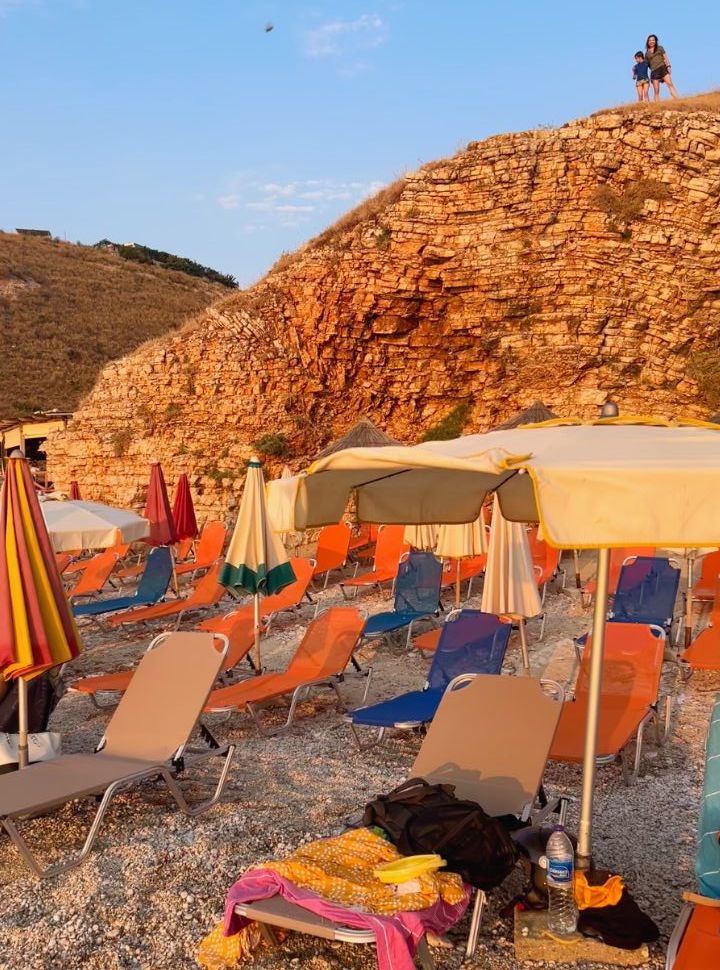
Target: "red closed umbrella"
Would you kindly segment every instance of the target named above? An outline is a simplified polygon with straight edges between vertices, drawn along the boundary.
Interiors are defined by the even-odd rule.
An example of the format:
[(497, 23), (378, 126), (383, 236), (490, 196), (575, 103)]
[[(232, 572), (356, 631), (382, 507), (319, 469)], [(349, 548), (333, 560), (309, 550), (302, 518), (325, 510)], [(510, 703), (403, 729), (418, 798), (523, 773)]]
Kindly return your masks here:
[(153, 546), (162, 546), (174, 544), (178, 539), (163, 473), (159, 462), (154, 462), (151, 466), (151, 471), (145, 509), (143, 514), (150, 524), (150, 534), (144, 541)]
[(77, 480), (72, 480), (70, 484), (70, 500), (75, 501), (81, 501), (81, 496), (79, 486)]
[(191, 492), (187, 475), (184, 473), (179, 476), (172, 512), (176, 532), (177, 540), (192, 539), (197, 535), (198, 530)]

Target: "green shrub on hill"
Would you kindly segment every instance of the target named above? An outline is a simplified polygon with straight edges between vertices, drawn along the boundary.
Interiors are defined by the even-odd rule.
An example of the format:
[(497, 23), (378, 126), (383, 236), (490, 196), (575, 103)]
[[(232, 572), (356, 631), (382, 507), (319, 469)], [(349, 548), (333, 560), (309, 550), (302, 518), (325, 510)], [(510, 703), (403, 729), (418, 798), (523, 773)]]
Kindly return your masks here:
[(95, 244), (96, 248), (111, 248), (122, 257), (135, 262), (157, 265), (172, 270), (208, 280), (210, 282), (217, 283), (229, 288), (238, 288), (238, 281), (231, 275), (221, 273), (213, 269), (186, 258), (138, 244), (125, 245), (114, 243), (106, 238)]

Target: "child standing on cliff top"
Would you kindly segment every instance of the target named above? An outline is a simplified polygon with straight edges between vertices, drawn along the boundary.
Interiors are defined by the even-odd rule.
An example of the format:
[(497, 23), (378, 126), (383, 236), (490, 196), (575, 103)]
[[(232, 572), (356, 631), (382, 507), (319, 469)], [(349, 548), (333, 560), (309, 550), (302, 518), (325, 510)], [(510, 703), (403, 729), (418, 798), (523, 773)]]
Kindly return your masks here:
[(649, 102), (650, 79), (649, 78), (649, 65), (642, 51), (637, 51), (634, 56), (635, 62), (632, 69), (632, 75), (635, 83), (639, 102)]

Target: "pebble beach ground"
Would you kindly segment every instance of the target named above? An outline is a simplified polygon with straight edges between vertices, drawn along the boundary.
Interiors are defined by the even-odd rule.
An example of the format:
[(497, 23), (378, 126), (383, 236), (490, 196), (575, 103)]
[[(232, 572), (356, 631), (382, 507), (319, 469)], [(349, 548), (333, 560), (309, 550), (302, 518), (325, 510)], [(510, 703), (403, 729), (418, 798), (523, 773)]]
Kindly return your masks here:
[[(302, 705), (294, 727), (284, 735), (261, 739), (245, 714), (207, 720), (219, 737), (237, 742), (237, 753), (222, 803), (204, 815), (189, 819), (177, 811), (160, 786), (146, 785), (119, 796), (107, 816), (94, 851), (82, 867), (40, 885), (29, 873), (6, 837), (0, 837), (0, 970), (49, 970), (80, 967), (96, 970), (188, 970), (196, 967), (196, 947), (221, 916), (226, 889), (250, 865), (289, 853), (299, 842), (334, 834), (377, 793), (388, 791), (406, 777), (421, 741), (417, 735), (394, 735), (384, 744), (360, 753), (330, 691), (322, 691)], [(680, 686), (673, 735), (665, 747), (655, 745), (651, 731), (642, 776), (633, 786), (625, 787), (618, 764), (599, 769), (596, 800), (595, 857), (600, 865), (623, 873), (639, 904), (661, 925), (662, 939), (651, 952), (651, 968), (663, 967), (666, 942), (679, 910), (681, 890), (694, 888), (695, 829), (703, 775), (703, 748), (712, 702), (720, 687), (720, 673), (698, 673)], [(532, 672), (562, 678), (572, 675), (572, 637), (589, 628), (590, 612), (582, 609), (576, 590), (549, 592), (545, 639), (537, 643), (538, 622), (529, 622)], [(262, 952), (252, 965), (258, 968), (302, 967), (329, 970), (375, 967), (374, 949), (336, 944), (292, 935), (279, 950)], [(374, 665), (371, 700), (422, 686), (429, 662), (399, 641), (368, 648), (360, 657)], [(517, 872), (492, 896), (472, 967), (505, 970), (518, 967), (512, 948), (512, 922), (498, 916), (503, 904), (522, 889), (522, 880)], [(23, 830), (35, 846), (46, 846), (48, 858), (81, 845), (95, 808), (90, 801), (26, 822)], [(101, 736), (109, 715), (96, 710), (86, 696), (69, 692), (60, 700), (50, 727), (62, 733), (64, 752), (91, 751)], [(146, 632), (134, 639), (88, 632), (85, 652), (65, 673), (66, 679), (131, 666), (151, 638)], [(313, 610), (308, 608), (301, 617), (281, 616), (264, 644), (264, 665), (282, 670)], [(570, 826), (576, 822), (580, 787), (580, 768), (550, 763), (545, 779), (548, 792), (570, 796)], [(434, 950), (437, 966), (447, 970), (461, 966), (467, 919), (449, 935), (453, 948)], [(189, 798), (200, 798), (214, 786), (214, 769), (185, 782)], [(365, 682), (352, 673), (340, 687), (348, 707), (358, 705)], [(389, 607), (386, 596), (371, 594), (358, 596), (355, 604), (365, 614)], [(520, 667), (519, 642), (514, 634), (506, 664), (508, 673)], [(337, 585), (318, 595), (323, 605), (342, 602)], [(270, 723), (284, 721), (284, 708), (266, 713)], [(468, 604), (479, 609), (479, 597)]]

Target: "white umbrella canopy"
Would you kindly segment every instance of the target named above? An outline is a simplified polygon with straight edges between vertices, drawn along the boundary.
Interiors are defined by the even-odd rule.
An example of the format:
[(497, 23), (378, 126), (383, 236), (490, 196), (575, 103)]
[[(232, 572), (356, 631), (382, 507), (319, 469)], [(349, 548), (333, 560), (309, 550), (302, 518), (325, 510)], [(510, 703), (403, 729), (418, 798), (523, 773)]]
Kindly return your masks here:
[(460, 563), (462, 559), (478, 556), (488, 552), (488, 546), (483, 507), (479, 516), (473, 522), (441, 525), (439, 529), (435, 551), (437, 557), (445, 559), (456, 560), (455, 603), (457, 609), (460, 605)]
[(274, 532), (278, 533), (281, 537), (294, 530), (294, 510), (298, 486), (298, 478), (292, 475), (290, 468), (285, 464), (279, 478), (268, 482), (266, 486), (267, 512)]
[(595, 603), (578, 845), (578, 863), (585, 868), (591, 863), (592, 808), (607, 604), (610, 548), (630, 546), (699, 547), (720, 545), (720, 427), (705, 422), (638, 418), (609, 418), (590, 423), (557, 420), (538, 425), (407, 447), (351, 449), (317, 461), (299, 487), (296, 508), (296, 528), (338, 522), (351, 490), (357, 490), (359, 520), (387, 523), (469, 522), (477, 517), (488, 491), (497, 491), (504, 518), (517, 522), (540, 522), (546, 541), (557, 548), (598, 548), (597, 589)]
[(132, 512), (93, 502), (47, 500), (39, 503), (54, 550), (58, 552), (86, 549), (108, 548), (118, 542), (131, 542), (147, 537), (150, 530), (148, 520)]
[(424, 524), (422, 525), (414, 525), (405, 527), (403, 538), (412, 548), (422, 551), (432, 551), (435, 547), (438, 537), (439, 527), (435, 524)]

